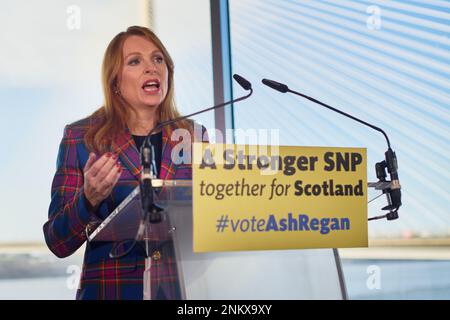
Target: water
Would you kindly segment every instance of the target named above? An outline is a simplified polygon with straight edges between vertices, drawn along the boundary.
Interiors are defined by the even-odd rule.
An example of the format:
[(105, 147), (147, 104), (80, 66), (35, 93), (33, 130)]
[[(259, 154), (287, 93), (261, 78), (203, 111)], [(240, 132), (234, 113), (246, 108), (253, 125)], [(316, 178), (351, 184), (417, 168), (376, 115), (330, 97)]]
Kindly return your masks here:
[(428, 260), (370, 260), (342, 259), (342, 263), (345, 277), (348, 295), (352, 299), (420, 299), (433, 300), (450, 299), (450, 261)]
[[(450, 299), (450, 261), (426, 260), (380, 260), (358, 259), (342, 259), (342, 263), (349, 299)], [(82, 257), (77, 255), (64, 259), (58, 259), (48, 254), (0, 254), (0, 300), (12, 299), (34, 300), (38, 299), (47, 300), (70, 300), (75, 298)]]
[(40, 252), (30, 252), (28, 253), (20, 253), (0, 254), (0, 300), (71, 300), (75, 298), (77, 288), (81, 269), (82, 255), (76, 254), (64, 259), (60, 259), (48, 253)]
[(16, 279), (4, 279), (0, 280), (0, 300), (72, 300), (75, 298), (76, 288), (67, 286), (67, 277), (46, 277), (42, 278)]

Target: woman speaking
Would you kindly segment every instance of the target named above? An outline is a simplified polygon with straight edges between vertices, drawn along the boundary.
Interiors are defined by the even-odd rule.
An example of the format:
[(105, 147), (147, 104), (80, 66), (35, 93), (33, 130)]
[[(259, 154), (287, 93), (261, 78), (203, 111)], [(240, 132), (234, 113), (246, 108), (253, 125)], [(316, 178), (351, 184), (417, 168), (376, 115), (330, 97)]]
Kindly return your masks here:
[[(66, 257), (74, 253), (87, 239), (86, 230), (104, 220), (139, 184), (141, 171), (139, 150), (146, 136), (158, 123), (179, 117), (174, 100), (174, 67), (172, 59), (163, 44), (153, 32), (143, 27), (133, 26), (115, 36), (106, 49), (102, 69), (102, 81), (105, 104), (88, 117), (66, 126), (57, 157), (57, 170), (53, 179), (48, 219), (43, 228), (46, 242), (50, 250), (58, 257)], [(114, 244), (109, 242), (91, 242), (86, 247), (81, 277), (76, 299), (143, 299), (143, 275), (145, 263), (145, 252), (138, 246), (122, 258), (112, 260), (109, 256)], [(191, 179), (191, 165), (172, 163), (171, 153), (177, 142), (172, 141), (171, 134), (175, 129), (182, 128), (193, 132), (193, 123), (189, 121), (180, 121), (173, 125), (164, 127), (150, 137), (155, 149), (155, 159), (159, 179)], [(151, 284), (152, 299), (180, 299), (180, 290), (177, 277), (176, 265), (172, 246), (166, 246), (152, 252)]]

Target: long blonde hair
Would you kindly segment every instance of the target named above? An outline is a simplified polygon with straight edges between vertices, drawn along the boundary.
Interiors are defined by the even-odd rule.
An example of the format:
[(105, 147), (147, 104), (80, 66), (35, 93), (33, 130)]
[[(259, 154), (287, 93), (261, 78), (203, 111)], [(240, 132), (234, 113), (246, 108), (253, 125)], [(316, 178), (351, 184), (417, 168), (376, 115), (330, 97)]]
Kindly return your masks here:
[[(125, 130), (127, 126), (127, 120), (133, 110), (123, 98), (117, 92), (118, 78), (123, 66), (123, 46), (126, 39), (130, 36), (134, 35), (141, 36), (152, 42), (162, 53), (168, 69), (168, 89), (166, 97), (158, 108), (157, 117), (159, 122), (170, 120), (180, 116), (176, 106), (174, 94), (174, 66), (173, 61), (168, 52), (160, 40), (150, 29), (139, 26), (131, 26), (127, 30), (116, 35), (109, 44), (105, 52), (102, 67), (102, 83), (104, 98), (104, 105), (94, 112), (91, 117), (92, 121), (85, 135), (84, 141), (89, 150), (99, 153), (103, 153), (108, 151), (114, 138)], [(189, 121), (179, 121), (176, 126), (190, 130), (192, 129)]]

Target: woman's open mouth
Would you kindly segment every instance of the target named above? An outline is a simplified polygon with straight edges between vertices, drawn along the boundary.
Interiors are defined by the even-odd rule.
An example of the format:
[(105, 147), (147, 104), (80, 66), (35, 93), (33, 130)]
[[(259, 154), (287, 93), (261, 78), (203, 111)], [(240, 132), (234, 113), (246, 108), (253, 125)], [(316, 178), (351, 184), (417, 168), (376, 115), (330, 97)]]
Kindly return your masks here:
[(142, 88), (146, 93), (158, 93), (160, 89), (160, 81), (157, 79), (149, 79), (143, 83)]

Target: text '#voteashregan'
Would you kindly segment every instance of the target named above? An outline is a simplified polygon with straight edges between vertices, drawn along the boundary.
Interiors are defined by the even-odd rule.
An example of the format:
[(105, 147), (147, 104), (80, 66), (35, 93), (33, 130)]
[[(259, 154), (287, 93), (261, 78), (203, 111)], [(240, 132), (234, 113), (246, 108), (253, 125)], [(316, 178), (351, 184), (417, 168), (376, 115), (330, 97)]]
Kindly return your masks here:
[(231, 218), (226, 214), (219, 216), (215, 226), (218, 233), (229, 232), (238, 233), (236, 232), (246, 233), (269, 232), (302, 232), (306, 231), (313, 232), (317, 232), (324, 235), (337, 231), (346, 231), (350, 230), (350, 219), (346, 217), (316, 218), (311, 218), (306, 214), (300, 214), (296, 215), (289, 213), (284, 217), (278, 217), (271, 213), (267, 218), (255, 217), (254, 215), (251, 219), (243, 218), (235, 219)]

